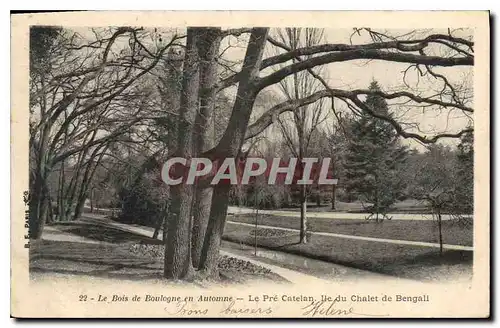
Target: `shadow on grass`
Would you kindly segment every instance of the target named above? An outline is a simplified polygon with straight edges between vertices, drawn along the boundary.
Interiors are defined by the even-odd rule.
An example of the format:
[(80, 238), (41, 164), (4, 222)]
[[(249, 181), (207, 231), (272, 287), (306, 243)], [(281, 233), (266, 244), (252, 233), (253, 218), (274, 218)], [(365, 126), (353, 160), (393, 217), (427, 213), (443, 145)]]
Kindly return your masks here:
[(445, 250), (442, 255), (438, 252), (431, 252), (415, 256), (413, 259), (407, 259), (400, 263), (415, 263), (422, 264), (428, 266), (437, 266), (445, 264), (450, 265), (461, 264), (466, 263), (473, 264), (473, 252), (464, 250)]
[(300, 240), (299, 240), (295, 242), (284, 243), (286, 244), (275, 246), (275, 248), (273, 249), (279, 250), (286, 247), (290, 246), (299, 245), (301, 244)]
[(127, 244), (115, 245), (94, 244), (74, 242), (52, 241), (44, 240), (32, 245), (30, 249), (30, 272), (45, 273), (55, 273), (113, 278), (132, 280), (157, 279), (162, 278), (163, 267), (161, 262), (148, 259), (146, 260), (142, 257), (135, 256), (129, 252)]
[(157, 272), (144, 273), (138, 274), (136, 273), (112, 272), (120, 269), (113, 267), (105, 269), (98, 269), (91, 271), (83, 271), (67, 269), (51, 269), (40, 267), (33, 267), (29, 270), (34, 273), (50, 273), (67, 274), (85, 276), (92, 276), (104, 278), (111, 278), (115, 279), (137, 281), (142, 280), (163, 279), (162, 272), (161, 270), (157, 270)]
[(94, 240), (112, 243), (120, 243), (131, 242), (149, 244), (164, 244), (161, 240), (154, 239), (129, 232), (107, 224), (105, 223), (96, 223), (74, 222), (70, 222), (68, 223), (64, 223), (58, 224), (58, 228), (67, 233), (69, 233)]
[(118, 223), (125, 224), (133, 226), (139, 226), (153, 228), (155, 227), (157, 222), (153, 221), (150, 221), (144, 222), (144, 220), (138, 220), (133, 217), (123, 216), (105, 216), (105, 218)]
[[(461, 265), (468, 265), (472, 269), (473, 252), (462, 250), (445, 250), (441, 256), (438, 250), (432, 249), (427, 250), (423, 248), (388, 244), (383, 245), (373, 248), (374, 245), (367, 242), (358, 241), (354, 243), (345, 240), (333, 239), (336, 243), (329, 243), (328, 238), (310, 238), (307, 244), (298, 243), (294, 236), (293, 241), (291, 237), (280, 240), (257, 240), (258, 247), (276, 252), (276, 256), (287, 262), (287, 253), (304, 258), (304, 264), (306, 259), (312, 259), (353, 268), (370, 271), (391, 276), (420, 280), (435, 280), (448, 266)], [(254, 241), (240, 232), (223, 235), (223, 240), (254, 246)], [(363, 244), (369, 247), (358, 247)]]
[[(203, 284), (198, 281), (178, 282), (167, 281), (163, 276), (164, 263), (162, 258), (156, 259), (130, 253), (130, 244), (95, 244), (80, 242), (42, 240), (34, 242), (30, 248), (30, 268), (31, 278), (35, 280), (39, 278), (39, 274), (43, 275), (60, 274), (95, 277), (135, 281), (148, 280), (165, 281), (169, 284), (193, 284), (204, 289)], [(289, 283), (285, 279), (273, 272), (260, 273), (248, 269), (247, 262), (243, 261), (235, 267), (220, 269), (220, 283), (243, 283), (250, 280), (270, 280), (277, 283)]]

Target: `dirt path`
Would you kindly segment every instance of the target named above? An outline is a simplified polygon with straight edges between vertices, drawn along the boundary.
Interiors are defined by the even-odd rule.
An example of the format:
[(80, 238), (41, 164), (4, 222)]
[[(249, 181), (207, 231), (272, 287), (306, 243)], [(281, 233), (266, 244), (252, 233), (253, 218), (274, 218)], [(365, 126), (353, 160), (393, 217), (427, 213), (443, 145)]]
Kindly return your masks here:
[[(338, 212), (319, 212), (312, 210), (307, 210), (307, 216), (311, 218), (343, 219), (350, 219), (357, 220), (362, 219), (368, 214), (362, 213)], [(393, 219), (391, 220), (416, 221), (430, 221), (435, 220), (431, 214), (405, 213), (390, 213), (387, 215)], [(300, 217), (300, 211), (284, 210), (266, 210), (260, 209), (258, 213), (288, 217)], [(228, 214), (252, 214), (256, 211), (251, 208), (234, 206), (228, 206)], [(112, 213), (112, 210), (103, 208), (94, 208), (94, 210), (103, 213)], [(443, 213), (442, 220), (450, 220), (453, 218), (449, 215)], [(88, 213), (84, 214), (88, 216)]]
[[(268, 269), (284, 278), (294, 284), (303, 283), (306, 281), (312, 283), (329, 283), (338, 280), (346, 280), (353, 279), (361, 275), (379, 279), (389, 280), (398, 278), (386, 276), (363, 270), (356, 269), (315, 260), (309, 259), (305, 257), (279, 252), (279, 258), (275, 257), (271, 258), (267, 256), (269, 252), (261, 250), (256, 257), (247, 254), (236, 248), (238, 246), (227, 243), (223, 243), (220, 254), (226, 255), (243, 260)], [(95, 221), (134, 233), (144, 236), (151, 237), (153, 232), (153, 228), (125, 224), (109, 220), (97, 215), (89, 215), (85, 214), (82, 218), (84, 220)], [(330, 266), (329, 270), (336, 274), (331, 275), (322, 275), (326, 278), (322, 278), (320, 274), (315, 274), (314, 269), (309, 267), (312, 261), (317, 262), (322, 262), (322, 266)], [(304, 262), (309, 262), (308, 268), (304, 268), (300, 271), (292, 269), (287, 265), (291, 257), (300, 258)], [(260, 254), (264, 258), (259, 258)], [(326, 271), (323, 267), (321, 271)]]
[[(320, 279), (314, 276), (267, 263), (262, 262), (252, 258), (234, 253), (229, 249), (224, 249), (219, 253), (243, 260), (268, 269), (284, 278), (292, 283), (298, 283), (306, 280), (312, 282), (327, 282), (327, 280)], [(153, 232), (153, 228), (140, 227), (116, 222), (96, 216), (90, 217), (84, 214), (83, 218), (85, 219), (105, 221), (106, 225), (114, 226), (129, 232), (136, 233), (144, 236), (151, 237)]]
[[(319, 218), (342, 219), (356, 219), (358, 220), (363, 218), (368, 214), (358, 213), (336, 212), (320, 212), (308, 211), (307, 216), (311, 218)], [(395, 213), (389, 213), (388, 216), (393, 218), (391, 220), (406, 220), (429, 221), (433, 220), (433, 216), (430, 214), (417, 214)], [(276, 210), (259, 210), (259, 214), (266, 214), (289, 217), (300, 217), (300, 212), (296, 211)], [(233, 206), (228, 206), (228, 214), (251, 214), (255, 213), (255, 209)], [(442, 220), (448, 220), (452, 219), (450, 215), (442, 215)]]
[[(163, 248), (161, 240), (158, 244), (147, 244), (150, 248), (146, 250), (139, 250), (141, 244), (134, 244), (139, 240), (149, 240), (152, 233), (148, 230), (112, 222), (107, 219), (93, 217), (76, 221), (66, 225), (47, 226), (41, 240), (35, 241), (30, 249), (30, 273), (31, 279), (38, 281), (56, 278), (66, 278), (77, 275), (87, 275), (103, 279), (112, 278), (130, 280), (144, 280), (159, 282), (163, 280), (163, 256), (158, 257), (156, 247)], [(246, 261), (272, 272), (258, 271), (250, 272), (245, 263), (245, 270), (236, 268), (238, 264), (231, 260), (226, 260), (224, 267), (221, 271), (226, 280), (231, 278), (249, 285), (268, 279), (272, 280), (276, 283), (294, 283), (299, 278), (311, 280), (318, 279), (255, 260), (223, 250), (222, 255), (242, 261)], [(192, 284), (202, 287), (208, 287), (215, 282), (194, 281), (185, 284)], [(122, 243), (126, 239), (131, 243)]]
[[(439, 248), (440, 247), (439, 243), (434, 243), (414, 241), (402, 240), (379, 238), (359, 236), (340, 234), (325, 232), (314, 232), (310, 231), (311, 234), (329, 237), (342, 238), (348, 239), (369, 241), (386, 243), (404, 245), (408, 245)], [(443, 244), (443, 249), (462, 250), (473, 251), (473, 247), (467, 246), (457, 245)], [(299, 232), (299, 230), (295, 229), (279, 227), (264, 225), (258, 225), (259, 228), (264, 229), (272, 229), (293, 232)], [(226, 223), (251, 227), (255, 229), (255, 224), (244, 223), (227, 220)]]

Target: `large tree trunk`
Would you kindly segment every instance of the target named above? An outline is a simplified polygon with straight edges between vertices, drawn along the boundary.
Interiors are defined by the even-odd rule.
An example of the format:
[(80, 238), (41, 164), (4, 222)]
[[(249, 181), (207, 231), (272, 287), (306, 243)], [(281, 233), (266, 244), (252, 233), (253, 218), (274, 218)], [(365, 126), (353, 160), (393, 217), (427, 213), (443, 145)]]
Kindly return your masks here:
[(31, 184), (30, 192), (29, 211), (29, 234), (31, 239), (39, 239), (42, 237), (43, 229), (47, 220), (47, 209), (50, 204), (48, 204), (48, 197), (46, 196), (44, 184), (46, 183), (42, 174), (38, 169), (35, 175), (34, 180)]
[(192, 237), (192, 263), (195, 268), (199, 268), (201, 255), (205, 236), (208, 224), (209, 219), (213, 193), (211, 188), (206, 188), (200, 186), (196, 187), (194, 201), (195, 199), (194, 210)]
[[(254, 103), (259, 90), (255, 82), (258, 77), (262, 56), (267, 39), (268, 29), (264, 28), (254, 28), (251, 33), (241, 73), (242, 76), (239, 84), (233, 109), (228, 126), (220, 142), (215, 151), (217, 159), (222, 160), (228, 157), (236, 158), (241, 149)], [(218, 260), (220, 244), (226, 218), (229, 199), (230, 185), (220, 184), (214, 188), (211, 207), (210, 217), (203, 246), (200, 262), (200, 268), (207, 274), (216, 278), (218, 277)]]
[(227, 213), (229, 199), (230, 185), (220, 185), (214, 188), (210, 213), (210, 218), (208, 224), (201, 254), (199, 267), (203, 270), (210, 276), (213, 278), (218, 278), (218, 264), (219, 250)]
[[(168, 235), (167, 234), (168, 245), (165, 251), (165, 261), (164, 274), (166, 278), (177, 279), (189, 278), (193, 271), (191, 260), (191, 212), (193, 196), (193, 186), (182, 183), (171, 187), (172, 202), (171, 207), (171, 214), (174, 216), (169, 224)], [(183, 74), (180, 106), (176, 157), (191, 158), (193, 154), (192, 135), (193, 127), (198, 109), (199, 79), (199, 58), (197, 48), (197, 42), (200, 37), (203, 37), (203, 29), (192, 28), (188, 28), (187, 35), (186, 51)]]
[(171, 211), (172, 216), (167, 233), (168, 246), (165, 253), (165, 265), (164, 272), (166, 278), (177, 279), (187, 278), (192, 272), (190, 241), (191, 237), (191, 206), (193, 194), (193, 189), (191, 185), (182, 184), (178, 187), (172, 188), (172, 207)]
[[(200, 39), (197, 45), (201, 63), (200, 66), (200, 84), (199, 88), (200, 98), (200, 109), (196, 118), (193, 137), (194, 153), (198, 154), (213, 147), (215, 142), (213, 134), (210, 132), (213, 127), (211, 118), (215, 104), (216, 89), (214, 87), (217, 81), (217, 66), (216, 59), (219, 52), (221, 36), (220, 37), (221, 28), (206, 28), (203, 38)], [(212, 189), (198, 184), (195, 187), (195, 193), (193, 209), (192, 252), (192, 261), (195, 268), (199, 267), (201, 252), (210, 213), (210, 209), (212, 198)]]
[(30, 183), (29, 220), (29, 231), (30, 239), (41, 239), (44, 227), (47, 220), (49, 201), (47, 185), (47, 178), (51, 169), (47, 162), (48, 137), (50, 134), (50, 124), (47, 122), (42, 131), (39, 143), (32, 142), (31, 146), (37, 149), (35, 151), (36, 158), (34, 172), (30, 177), (31, 179)]

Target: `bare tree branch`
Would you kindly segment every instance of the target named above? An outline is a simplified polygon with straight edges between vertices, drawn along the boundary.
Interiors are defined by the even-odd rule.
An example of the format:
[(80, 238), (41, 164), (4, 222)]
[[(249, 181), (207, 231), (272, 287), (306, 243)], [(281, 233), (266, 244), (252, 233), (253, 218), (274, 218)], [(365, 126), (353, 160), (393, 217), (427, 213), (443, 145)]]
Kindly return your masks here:
[(292, 64), (273, 73), (272, 73), (258, 81), (259, 90), (278, 82), (286, 77), (298, 72), (321, 65), (358, 59), (375, 59), (394, 62), (411, 63), (449, 67), (450, 66), (472, 66), (475, 60), (471, 57), (448, 58), (436, 56), (427, 56), (404, 53), (394, 53), (377, 50), (352, 50), (327, 54)]
[[(369, 113), (369, 114), (388, 122), (405, 138), (414, 138), (426, 144), (434, 143), (441, 138), (454, 138), (459, 137), (465, 133), (473, 129), (466, 129), (457, 134), (447, 133), (439, 134), (433, 137), (427, 137), (412, 133), (406, 132), (402, 127), (395, 119), (375, 113), (364, 104), (358, 97), (362, 95), (376, 95), (388, 99), (393, 99), (399, 97), (407, 97), (417, 102), (426, 103), (447, 107), (453, 107), (461, 109), (462, 106), (454, 103), (448, 103), (433, 99), (422, 98), (415, 96), (407, 92), (388, 93), (366, 90), (356, 90), (348, 91), (336, 89), (328, 89), (319, 91), (307, 97), (296, 100), (290, 100), (277, 105), (273, 107), (263, 114), (252, 124), (248, 127), (245, 139), (254, 137), (261, 133), (269, 126), (278, 120), (279, 115), (286, 112), (293, 111), (298, 108), (315, 102), (323, 98), (338, 98), (342, 100), (349, 100), (360, 109)], [(472, 112), (472, 108), (464, 107), (466, 111)]]

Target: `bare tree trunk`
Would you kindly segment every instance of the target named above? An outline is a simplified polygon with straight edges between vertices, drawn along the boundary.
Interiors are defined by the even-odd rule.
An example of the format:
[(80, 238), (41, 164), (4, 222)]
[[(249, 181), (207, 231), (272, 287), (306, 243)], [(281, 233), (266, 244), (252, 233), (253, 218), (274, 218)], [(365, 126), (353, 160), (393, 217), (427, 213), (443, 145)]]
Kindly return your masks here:
[(94, 189), (92, 188), (90, 192), (90, 212), (93, 213), (94, 211)]
[(48, 202), (48, 198), (46, 197), (45, 190), (44, 186), (45, 182), (41, 172), (37, 171), (35, 174), (34, 180), (30, 189), (29, 216), (29, 222), (30, 224), (29, 229), (30, 239), (39, 239), (42, 237), (43, 229), (45, 225), (47, 218), (46, 218)]
[(58, 189), (57, 197), (56, 201), (56, 205), (58, 209), (57, 212), (57, 220), (61, 220), (61, 216), (64, 216), (65, 210), (65, 205), (64, 200), (67, 196), (66, 191), (65, 193), (66, 187), (65, 166), (65, 160), (63, 160), (60, 165), (60, 169)]
[(157, 239), (160, 231), (163, 225), (164, 218), (163, 214), (161, 214), (157, 217), (156, 222), (155, 229), (153, 235), (152, 234), (152, 239)]
[(47, 213), (48, 200), (46, 180), (51, 169), (48, 165), (46, 155), (47, 157), (48, 138), (50, 131), (50, 125), (48, 122), (42, 131), (39, 144), (36, 144), (36, 161), (33, 175), (31, 175), (32, 180), (30, 183), (29, 221), (30, 225), (29, 230), (30, 239), (41, 239), (44, 227), (47, 219), (46, 217)]
[(317, 185), (317, 192), (316, 203), (317, 207), (320, 207), (321, 205), (321, 189), (319, 183)]
[[(172, 197), (171, 212), (175, 216), (169, 223), (168, 236), (168, 245), (165, 252), (165, 259), (164, 274), (166, 278), (177, 279), (183, 279), (188, 278), (194, 271), (192, 266), (191, 257), (191, 213), (193, 197), (193, 186), (183, 183), (171, 187), (171, 193)], [(178, 128), (178, 142), (176, 156), (187, 158), (191, 158), (193, 154), (193, 145), (192, 134), (198, 107), (199, 81), (199, 58), (197, 48), (197, 43), (199, 38), (203, 37), (203, 30), (195, 28), (188, 28), (187, 35), (186, 51), (182, 83), (182, 89), (180, 105), (180, 112)]]
[(443, 253), (443, 244), (442, 225), (442, 220), (441, 211), (440, 207), (437, 207), (438, 228), (439, 234), (440, 256), (441, 255), (442, 257)]
[[(157, 240), (160, 230), (162, 230), (162, 239), (165, 243), (166, 242), (167, 236), (167, 228), (169, 208), (169, 202), (167, 201), (160, 211), (159, 216), (157, 220), (154, 232), (152, 238)], [(167, 194), (169, 195), (169, 191)]]
[(194, 268), (198, 268), (200, 264), (200, 261), (205, 235), (207, 228), (209, 219), (213, 193), (211, 188), (205, 188), (198, 186), (195, 192), (195, 197), (193, 225), (192, 236), (192, 260)]
[(85, 202), (85, 200), (87, 195), (86, 193), (79, 196), (76, 206), (75, 204), (75, 206), (73, 219), (76, 220), (82, 216), (80, 215), (82, 215)]
[(300, 196), (301, 201), (300, 222), (300, 243), (306, 244), (307, 242), (307, 202), (306, 189), (306, 185), (301, 185)]
[[(210, 132), (210, 118), (214, 113), (216, 90), (214, 87), (217, 81), (217, 65), (216, 61), (219, 51), (221, 38), (220, 34), (221, 28), (205, 28), (204, 37), (200, 39), (197, 45), (201, 61), (200, 68), (200, 109), (196, 118), (193, 137), (194, 143), (194, 153), (198, 154), (213, 147), (215, 142), (215, 138)], [(198, 184), (195, 187), (195, 192), (193, 208), (192, 253), (192, 261), (195, 268), (199, 267), (201, 252), (210, 214), (210, 209), (212, 198), (212, 189)]]
[[(87, 147), (79, 153), (76, 163), (73, 167), (73, 173), (67, 188), (65, 181), (60, 187), (59, 213), (60, 219), (65, 221), (69, 219), (72, 215), (73, 206), (77, 203), (80, 193), (86, 192), (85, 187), (86, 180), (89, 178), (90, 168), (92, 166), (92, 162), (101, 146), (96, 146), (88, 159), (87, 156), (92, 147)], [(98, 131), (95, 131), (85, 137), (85, 141), (89, 138), (90, 141), (94, 141)]]
[(191, 236), (191, 207), (193, 192), (192, 186), (183, 184), (176, 188), (172, 188), (172, 215), (174, 215), (169, 223), (169, 228), (167, 232), (167, 236), (168, 246), (165, 253), (165, 277), (173, 279), (182, 279), (187, 278), (192, 273), (191, 252), (190, 248)]
[[(74, 209), (73, 220), (77, 220), (81, 216), (85, 202), (86, 198), (88, 197), (90, 184), (95, 174), (97, 168), (104, 156), (109, 145), (103, 144), (95, 148), (87, 162), (87, 166), (79, 188)], [(70, 203), (68, 207), (68, 211), (67, 216), (69, 218), (71, 214), (70, 212), (71, 210), (72, 204)], [(71, 202), (74, 202), (74, 198), (72, 198)], [(98, 150), (102, 150), (100, 154)]]
[(206, 234), (200, 258), (200, 267), (210, 276), (214, 278), (218, 278), (218, 261), (220, 245), (226, 219), (229, 200), (229, 196), (230, 186), (225, 185), (221, 185), (214, 188), (210, 213), (210, 219), (208, 223)]
[[(307, 243), (307, 190), (306, 185), (301, 185), (300, 194), (301, 207), (300, 216), (300, 243), (305, 244)], [(304, 157), (304, 142), (305, 144), (303, 126), (304, 121), (300, 119), (298, 120), (296, 119), (299, 147), (299, 158), (298, 160), (301, 164)], [(302, 166), (302, 173), (303, 171), (303, 163)], [(298, 117), (296, 113), (296, 118)]]
[[(157, 215), (155, 224), (155, 228), (152, 237), (152, 239), (157, 239), (160, 231), (162, 228), (166, 219), (166, 217), (167, 209), (166, 211), (167, 206), (163, 206)], [(163, 240), (166, 240), (166, 238), (163, 238)]]
[[(218, 159), (229, 157), (236, 157), (241, 149), (254, 103), (259, 90), (255, 82), (258, 77), (263, 53), (267, 38), (268, 32), (268, 28), (254, 28), (251, 33), (241, 73), (242, 77), (239, 83), (235, 102), (233, 108), (228, 127), (215, 151)], [(218, 185), (214, 188), (212, 200), (210, 215), (200, 260), (200, 268), (212, 277), (218, 277), (218, 260), (221, 238), (224, 228), (229, 200), (230, 185)]]
[(29, 222), (30, 224), (29, 231), (31, 239), (41, 239), (45, 223), (47, 222), (48, 208), (50, 206), (48, 192), (46, 184), (46, 174), (45, 165), (42, 164), (38, 166), (33, 178), (30, 188), (29, 217)]
[(332, 210), (336, 210), (336, 185), (333, 184), (332, 187), (332, 195), (331, 208)]
[[(290, 133), (287, 127), (280, 122), (281, 129), (288, 147), (295, 156), (300, 164), (310, 149), (310, 143), (312, 135), (317, 129), (321, 121), (322, 104), (313, 108), (308, 108), (308, 106), (298, 106), (293, 111), (293, 127), (296, 133)], [(278, 36), (283, 44), (292, 51), (298, 48), (315, 46), (321, 43), (323, 36), (323, 29), (310, 28), (287, 28), (283, 30), (278, 30)], [(300, 99), (314, 93), (318, 86), (315, 74), (306, 74), (296, 71), (291, 71), (293, 79), (293, 83), (288, 83), (284, 80), (279, 82), (285, 96), (288, 98)], [(300, 190), (300, 243), (307, 243), (307, 189), (303, 185)], [(318, 185), (318, 194), (316, 198), (316, 203), (319, 207), (321, 204), (320, 191)], [(294, 64), (302, 61), (297, 58), (291, 58)]]
[(168, 229), (169, 222), (171, 217), (171, 215), (169, 211), (170, 210), (167, 206), (167, 210), (164, 214), (163, 224), (162, 231), (162, 239), (165, 245), (167, 245)]

